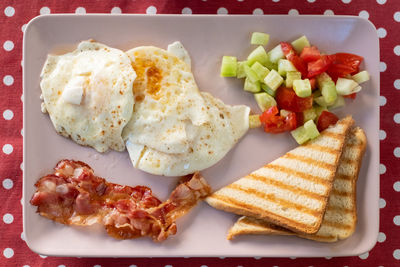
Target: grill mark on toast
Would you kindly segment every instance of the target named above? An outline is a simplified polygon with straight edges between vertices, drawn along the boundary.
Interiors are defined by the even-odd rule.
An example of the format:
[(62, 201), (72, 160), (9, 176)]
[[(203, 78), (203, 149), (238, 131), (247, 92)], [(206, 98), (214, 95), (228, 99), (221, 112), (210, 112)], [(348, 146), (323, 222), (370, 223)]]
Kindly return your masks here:
[[(353, 209), (343, 208), (344, 207), (333, 206), (330, 204), (328, 205), (327, 206), (326, 210), (329, 211), (347, 214), (353, 213), (354, 211)], [(324, 224), (324, 221), (323, 222)]]
[(331, 194), (334, 195), (342, 197), (351, 197), (349, 198), (353, 197), (354, 193), (352, 192), (347, 192), (339, 191), (333, 188), (331, 191)]
[(312, 225), (305, 224), (291, 219), (290, 218), (279, 215), (272, 212), (266, 211), (263, 209), (259, 209), (259, 208), (236, 200), (235, 198), (224, 196), (214, 194), (212, 197), (223, 202), (230, 203), (231, 203), (236, 206), (244, 209), (248, 211), (249, 214), (253, 214), (254, 215), (246, 215), (249, 216), (255, 216), (254, 214), (263, 214), (264, 217), (275, 217), (281, 222), (285, 222), (289, 227), (289, 225), (295, 229), (299, 227), (304, 227), (308, 228)]
[(342, 140), (344, 133), (344, 132), (342, 133), (328, 132), (329, 131), (322, 133), (321, 136), (326, 137), (327, 137), (338, 140), (338, 141)]
[(295, 159), (301, 161), (310, 165), (314, 165), (319, 167), (322, 168), (326, 169), (330, 171), (334, 171), (335, 167), (335, 165), (334, 165), (320, 161), (304, 156), (287, 153), (284, 157), (284, 158)]
[(337, 152), (337, 149), (335, 149), (328, 147), (317, 144), (307, 144), (307, 147), (312, 149), (317, 150), (331, 154), (335, 154), (336, 156)]
[(316, 199), (317, 200), (324, 201), (325, 197), (322, 195), (312, 192), (306, 190), (295, 186), (286, 184), (283, 182), (266, 177), (257, 175), (255, 174), (251, 174), (245, 177), (248, 179), (256, 180), (268, 185), (269, 184), (282, 188), (301, 195)]
[(354, 178), (354, 176), (352, 175), (348, 175), (341, 173), (337, 173), (335, 179), (339, 179), (348, 181), (349, 180), (353, 180)]
[(263, 167), (272, 169), (276, 171), (284, 172), (288, 174), (291, 174), (302, 179), (308, 180), (314, 182), (318, 184), (321, 184), (326, 186), (330, 186), (331, 182), (327, 180), (321, 179), (320, 177), (316, 176), (289, 168), (284, 166), (272, 164), (271, 163)]
[(358, 162), (357, 158), (356, 160), (349, 158), (343, 158), (342, 156), (341, 161), (341, 165), (342, 163), (345, 164), (353, 165), (354, 169), (357, 164)]
[[(265, 199), (283, 207), (284, 208), (291, 208), (295, 209), (300, 212), (306, 213), (313, 216), (317, 218), (321, 215), (321, 211), (319, 210), (313, 210), (300, 204), (294, 203), (281, 198), (277, 197), (273, 194), (266, 194), (257, 190), (249, 188), (245, 188), (241, 186), (233, 184), (227, 186), (227, 188), (238, 190), (250, 195), (254, 195), (260, 198)], [(257, 208), (255, 207), (256, 206), (244, 204), (250, 207)], [(274, 214), (276, 213), (270, 212)], [(282, 217), (285, 218), (287, 217)]]
[(352, 225), (348, 225), (336, 222), (330, 221), (325, 219), (324, 221), (324, 225), (332, 227), (339, 229), (347, 230), (351, 230), (353, 227)]

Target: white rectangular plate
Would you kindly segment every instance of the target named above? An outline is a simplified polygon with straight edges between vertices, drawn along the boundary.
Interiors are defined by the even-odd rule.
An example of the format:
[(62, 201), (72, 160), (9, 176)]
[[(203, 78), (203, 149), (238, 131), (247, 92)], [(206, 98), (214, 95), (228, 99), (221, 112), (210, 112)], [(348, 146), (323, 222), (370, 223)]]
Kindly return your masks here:
[[(25, 32), (24, 41), (23, 83), (24, 88), (24, 229), (26, 240), (30, 248), (40, 254), (63, 256), (112, 256), (135, 257), (158, 256), (162, 257), (181, 256), (260, 256), (267, 257), (286, 256), (309, 257), (358, 255), (371, 249), (376, 242), (379, 223), (379, 59), (378, 39), (375, 27), (368, 21), (357, 17), (341, 16), (240, 16), (119, 15), (52, 15), (38, 17), (30, 22)], [(150, 175), (132, 168), (127, 152), (110, 152), (101, 154), (90, 148), (80, 146), (56, 133), (48, 116), (40, 112), (40, 71), (48, 53), (65, 52), (74, 48), (78, 42), (91, 38), (110, 46), (125, 50), (142, 45), (152, 45), (164, 48), (173, 41), (180, 40), (189, 52), (192, 58), (194, 75), (201, 91), (208, 91), (228, 104), (248, 104), (254, 111), (258, 111), (252, 95), (242, 90), (242, 81), (234, 78), (223, 78), (219, 76), (220, 62), (222, 55), (234, 55), (243, 60), (254, 47), (250, 45), (250, 34), (255, 31), (270, 33), (271, 39), (267, 49), (271, 49), (281, 41), (290, 41), (304, 34), (324, 53), (346, 52), (355, 53), (364, 57), (363, 69), (367, 69), (371, 75), (371, 80), (363, 85), (363, 90), (354, 101), (336, 112), (340, 117), (351, 113), (357, 124), (365, 130), (369, 142), (359, 178), (357, 191), (358, 223), (355, 234), (346, 240), (331, 244), (325, 244), (293, 237), (275, 236), (242, 236), (233, 241), (226, 240), (226, 232), (238, 217), (215, 209), (202, 202), (188, 214), (178, 221), (178, 233), (161, 244), (154, 243), (148, 238), (121, 241), (109, 237), (101, 227), (78, 228), (57, 224), (38, 215), (28, 202), (35, 190), (34, 183), (42, 176), (50, 172), (60, 159), (74, 159), (83, 161), (92, 166), (96, 174), (112, 182), (131, 185), (140, 184), (150, 186), (158, 197), (165, 200), (173, 189), (177, 179)], [(274, 135), (265, 133), (260, 129), (252, 129), (218, 164), (202, 172), (213, 188), (217, 189), (275, 159), (297, 145), (289, 134)]]

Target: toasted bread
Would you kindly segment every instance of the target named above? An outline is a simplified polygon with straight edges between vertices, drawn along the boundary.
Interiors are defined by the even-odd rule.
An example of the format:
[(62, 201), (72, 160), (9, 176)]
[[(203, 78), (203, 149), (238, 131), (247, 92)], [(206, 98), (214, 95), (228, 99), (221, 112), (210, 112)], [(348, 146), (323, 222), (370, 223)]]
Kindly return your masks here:
[[(353, 128), (350, 133), (345, 144), (333, 185), (326, 212), (320, 228), (316, 234), (306, 235), (297, 234), (298, 236), (322, 242), (332, 242), (349, 237), (354, 232), (357, 220), (356, 203), (356, 183), (367, 141), (363, 130), (359, 128)], [(244, 216), (239, 219), (232, 227), (229, 231), (227, 239), (231, 239), (237, 235), (248, 234), (286, 235), (295, 235), (296, 233), (262, 220)]]
[(215, 192), (210, 196), (206, 198), (206, 202), (215, 208), (238, 214), (265, 220), (269, 222), (302, 234), (313, 234), (319, 230), (326, 207), (329, 195), (347, 133), (354, 122), (352, 118), (348, 116), (322, 132), (320, 136), (290, 151), (283, 156), (229, 185)]

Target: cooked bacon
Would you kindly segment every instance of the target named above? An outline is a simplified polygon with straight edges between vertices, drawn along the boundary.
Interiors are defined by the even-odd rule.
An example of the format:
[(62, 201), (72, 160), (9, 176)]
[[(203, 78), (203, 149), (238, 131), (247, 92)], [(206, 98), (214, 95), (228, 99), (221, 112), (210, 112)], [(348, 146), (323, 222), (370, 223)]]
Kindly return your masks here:
[(163, 203), (153, 195), (151, 189), (145, 186), (132, 187), (111, 183), (100, 177), (95, 176), (90, 166), (81, 161), (63, 160), (56, 165), (54, 173), (40, 178), (35, 185), (37, 190), (32, 197), (31, 204), (38, 207), (37, 212), (41, 215), (57, 222), (69, 225), (77, 225), (86, 226), (95, 223), (100, 223), (104, 225), (109, 235), (118, 239), (129, 239), (144, 236), (149, 236), (155, 241), (164, 241), (168, 236), (176, 234), (177, 230), (175, 220), (184, 215), (202, 199), (209, 195), (211, 188), (199, 173), (195, 173), (191, 179), (177, 186), (170, 196), (168, 200)]

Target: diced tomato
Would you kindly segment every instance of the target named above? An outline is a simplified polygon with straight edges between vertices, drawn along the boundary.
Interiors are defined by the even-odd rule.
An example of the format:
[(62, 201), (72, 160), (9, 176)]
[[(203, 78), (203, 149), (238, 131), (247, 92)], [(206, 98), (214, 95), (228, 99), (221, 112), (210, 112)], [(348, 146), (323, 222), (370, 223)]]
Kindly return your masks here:
[(333, 62), (332, 63), (330, 67), (328, 68), (327, 73), (331, 76), (334, 81), (336, 81), (338, 77), (344, 77), (349, 74), (354, 74), (359, 72), (359, 67), (363, 59), (363, 57), (354, 54), (346, 53), (337, 53), (330, 56)]
[(317, 86), (317, 83), (316, 78), (313, 78), (309, 79), (312, 91), (313, 90), (315, 90)]
[(292, 112), (290, 113), (285, 117), (279, 115), (279, 111), (277, 107), (275, 106), (274, 106), (263, 112), (260, 116), (260, 120), (264, 125), (264, 131), (270, 133), (282, 133), (282, 132), (294, 130), (297, 126), (296, 118), (296, 114)]
[(319, 117), (318, 120), (317, 124), (317, 128), (320, 132), (324, 130), (330, 126), (330, 125), (334, 125), (339, 120), (337, 116), (336, 115), (332, 113), (327, 111), (323, 111)]
[(294, 89), (283, 87), (281, 87), (277, 89), (277, 90), (275, 98), (277, 102), (279, 108), (294, 112), (303, 112), (303, 111), (311, 108), (313, 103), (312, 104), (313, 100), (312, 96), (303, 98), (297, 96), (293, 90)]
[(357, 93), (353, 93), (348, 95), (343, 95), (343, 97), (348, 98), (355, 99), (357, 95)]
[(307, 47), (304, 47), (300, 55), (300, 58), (302, 58), (304, 62), (309, 62), (319, 60), (321, 56), (319, 51), (317, 47), (313, 46), (309, 47), (305, 46)]
[(328, 70), (329, 66), (332, 64), (332, 61), (330, 57), (326, 55), (322, 55), (319, 60), (313, 61), (308, 63), (308, 77), (311, 78)]
[(306, 78), (307, 76), (307, 66), (303, 59), (298, 56), (295, 51), (291, 45), (291, 44), (285, 42), (281, 42), (280, 44), (283, 52), (287, 60), (289, 60), (294, 66), (297, 70), (297, 71), (301, 72), (302, 76), (302, 78)]
[(296, 128), (302, 126), (304, 123), (304, 117), (303, 112), (297, 112), (295, 113), (296, 115), (296, 124), (297, 122)]

